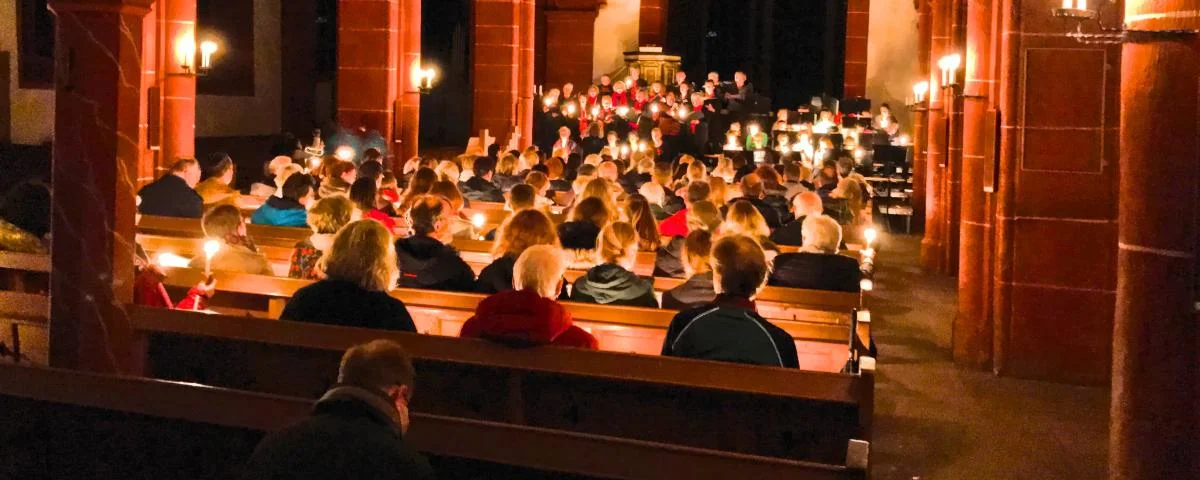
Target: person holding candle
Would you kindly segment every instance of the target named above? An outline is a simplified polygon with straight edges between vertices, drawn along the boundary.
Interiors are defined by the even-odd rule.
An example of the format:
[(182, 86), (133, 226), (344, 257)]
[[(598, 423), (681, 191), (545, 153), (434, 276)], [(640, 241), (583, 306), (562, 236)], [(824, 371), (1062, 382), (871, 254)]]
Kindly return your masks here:
[(205, 213), (201, 223), (206, 238), (218, 241), (220, 248), (210, 260), (199, 254), (189, 262), (189, 268), (205, 268), (212, 271), (266, 275), (274, 275), (274, 272), (265, 256), (257, 250), (256, 246), (246, 233), (246, 227), (239, 208), (229, 205), (220, 205)]

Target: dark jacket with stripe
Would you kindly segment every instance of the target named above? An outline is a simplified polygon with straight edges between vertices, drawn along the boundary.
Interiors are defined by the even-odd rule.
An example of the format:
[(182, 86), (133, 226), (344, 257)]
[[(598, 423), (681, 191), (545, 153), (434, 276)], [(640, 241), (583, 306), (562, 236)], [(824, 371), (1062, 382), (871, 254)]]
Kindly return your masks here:
[(746, 298), (719, 294), (714, 301), (704, 306), (680, 312), (672, 319), (662, 350), (662, 355), (738, 363), (791, 368), (799, 368), (797, 353), (794, 341), (786, 331), (770, 323), (756, 313), (754, 303)]

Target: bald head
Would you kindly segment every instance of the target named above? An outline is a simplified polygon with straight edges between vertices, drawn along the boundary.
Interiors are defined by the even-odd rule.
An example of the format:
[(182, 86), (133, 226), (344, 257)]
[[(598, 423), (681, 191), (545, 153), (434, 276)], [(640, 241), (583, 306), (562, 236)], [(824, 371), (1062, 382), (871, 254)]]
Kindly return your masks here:
[(609, 161), (603, 161), (598, 168), (598, 173), (599, 177), (614, 182), (618, 181), (619, 173), (619, 169), (615, 162)]
[(820, 215), (823, 213), (823, 201), (817, 193), (809, 191), (796, 195), (792, 200), (793, 212), (796, 217), (802, 217)]

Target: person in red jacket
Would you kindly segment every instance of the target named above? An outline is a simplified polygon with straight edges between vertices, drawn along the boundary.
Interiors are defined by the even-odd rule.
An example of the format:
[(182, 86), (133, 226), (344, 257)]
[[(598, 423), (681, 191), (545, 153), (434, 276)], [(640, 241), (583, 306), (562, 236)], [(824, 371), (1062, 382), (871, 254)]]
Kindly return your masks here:
[(478, 304), (474, 316), (467, 320), (461, 329), (460, 336), (466, 338), (483, 338), (518, 347), (541, 345), (550, 345), (594, 349), (598, 349), (598, 342), (590, 333), (574, 325), (570, 313), (556, 301), (562, 286), (566, 265), (563, 251), (558, 246), (540, 245), (527, 248), (516, 261), (513, 274), (513, 290), (493, 294)]

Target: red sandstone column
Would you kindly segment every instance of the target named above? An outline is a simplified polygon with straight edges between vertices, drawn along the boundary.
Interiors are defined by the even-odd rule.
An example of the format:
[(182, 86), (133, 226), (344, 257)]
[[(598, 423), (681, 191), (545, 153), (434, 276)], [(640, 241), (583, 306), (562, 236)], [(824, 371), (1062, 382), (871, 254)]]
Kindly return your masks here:
[(535, 0), (517, 0), (518, 4), (519, 26), (518, 34), (519, 46), (518, 80), (517, 91), (518, 95), (517, 112), (517, 127), (520, 134), (519, 146), (524, 147), (532, 144), (532, 132), (534, 108), (533, 103), (536, 33), (536, 5)]
[[(961, 199), (963, 128), (963, 100), (961, 96), (948, 95), (946, 109), (948, 121), (946, 169), (944, 174), (943, 215), (944, 263), (942, 272), (953, 277), (958, 274), (959, 230), (961, 215), (960, 197)], [(965, 48), (965, 22), (966, 0), (951, 0), (950, 11), (950, 36), (946, 54), (957, 54), (962, 55)], [(965, 79), (961, 66), (956, 75), (960, 83)]]
[[(923, 102), (912, 112), (913, 138), (913, 192), (911, 201), (913, 208), (913, 222), (920, 226), (924, 226), (926, 207), (926, 158), (928, 147), (928, 104)], [(918, 0), (918, 26), (917, 30), (918, 38), (918, 72), (922, 75), (927, 75), (929, 71), (930, 44), (931, 40), (930, 7), (931, 0)]]
[(961, 208), (958, 297), (958, 308), (953, 330), (953, 355), (956, 362), (978, 369), (990, 369), (993, 331), (990, 321), (990, 306), (987, 302), (990, 280), (985, 275), (985, 239), (991, 232), (991, 220), (988, 214), (984, 189), (985, 163), (990, 159), (989, 151), (993, 148), (988, 131), (989, 104), (992, 81), (991, 49), (992, 0), (980, 0), (971, 3), (968, 8), (966, 47), (964, 53), (965, 67), (962, 169)]
[(402, 42), (400, 50), (401, 58), (398, 64), (398, 88), (402, 93), (398, 102), (396, 120), (396, 140), (398, 144), (393, 161), (393, 169), (398, 170), (405, 160), (419, 154), (419, 129), (421, 96), (418, 89), (418, 79), (414, 75), (414, 70), (422, 68), (421, 51), (422, 19), (421, 0), (401, 0), (399, 24), (401, 28), (399, 36)]
[[(595, 0), (587, 0), (583, 2), (574, 2), (558, 1), (556, 9), (547, 8), (545, 12), (546, 24), (546, 72), (545, 81), (547, 88), (560, 86), (570, 81), (578, 87), (589, 84), (592, 80), (595, 23), (598, 13)], [(556, 46), (569, 45), (573, 48), (556, 48)]]
[[(162, 61), (160, 65), (162, 110), (162, 145), (160, 159), (162, 166), (168, 167), (181, 158), (195, 158), (196, 77), (181, 68), (180, 53), (187, 50), (189, 46), (198, 47), (195, 33), (197, 9), (196, 0), (159, 0), (163, 10), (161, 27), (163, 36), (158, 53)], [(193, 59), (192, 64), (193, 73), (196, 66)]]
[[(141, 41), (142, 53), (141, 98), (145, 99), (139, 109), (139, 159), (136, 171), (138, 185), (143, 186), (151, 182), (156, 178), (161, 143), (161, 100), (158, 96), (158, 69), (161, 62), (157, 53), (158, 35), (158, 3), (156, 2), (142, 21), (142, 36)], [(151, 95), (152, 90), (155, 94)]]
[(847, 8), (846, 24), (844, 78), (844, 98), (859, 97), (866, 97), (868, 43), (870, 0), (849, 0)]
[(931, 33), (929, 71), (930, 90), (929, 94), (926, 166), (926, 207), (925, 228), (920, 257), (921, 267), (928, 272), (940, 272), (944, 263), (943, 214), (943, 175), (946, 158), (946, 118), (944, 108), (945, 103), (941, 88), (940, 71), (936, 69), (938, 59), (943, 55), (948, 43), (948, 22), (946, 5), (952, 0), (931, 0)]
[(668, 0), (641, 0), (640, 6), (639, 31), (639, 46), (664, 46), (666, 38), (666, 22), (668, 6)]
[(55, 134), (51, 175), (54, 183), (50, 327), (50, 361), (53, 366), (107, 372), (136, 372), (136, 364), (132, 350), (133, 333), (125, 307), (132, 300), (135, 200), (142, 61), (141, 57), (142, 19), (149, 10), (150, 0), (51, 0), (50, 5), (57, 17), (55, 83)]
[[(1197, 220), (1200, 210), (1197, 187), (1200, 183), (1200, 91), (1200, 39), (1194, 36), (1182, 41), (1125, 42), (1122, 53), (1121, 82), (1120, 207), (1109, 460), (1109, 477), (1122, 480), (1200, 479), (1200, 427), (1196, 384), (1200, 381), (1200, 355), (1197, 350), (1200, 326), (1194, 306), (1197, 295)], [(1200, 0), (1125, 1), (1126, 28), (1147, 30), (1200, 29)]]
[(337, 121), (339, 126), (356, 131), (361, 129), (378, 131), (393, 146), (396, 137), (393, 128), (396, 103), (399, 95), (398, 74), (400, 55), (400, 0), (338, 0), (338, 15)]

